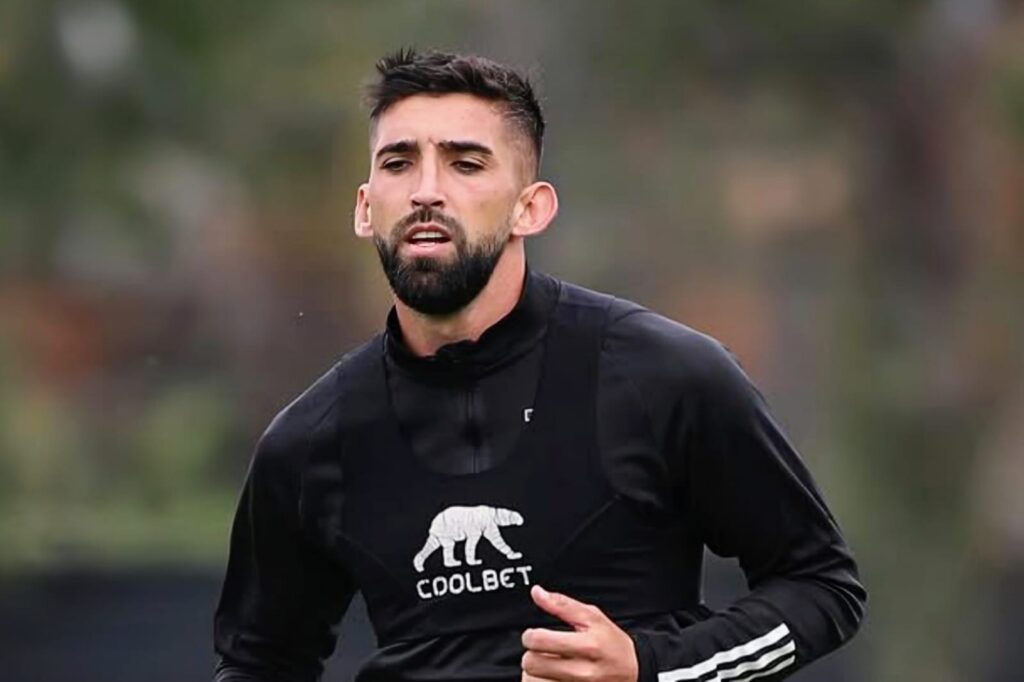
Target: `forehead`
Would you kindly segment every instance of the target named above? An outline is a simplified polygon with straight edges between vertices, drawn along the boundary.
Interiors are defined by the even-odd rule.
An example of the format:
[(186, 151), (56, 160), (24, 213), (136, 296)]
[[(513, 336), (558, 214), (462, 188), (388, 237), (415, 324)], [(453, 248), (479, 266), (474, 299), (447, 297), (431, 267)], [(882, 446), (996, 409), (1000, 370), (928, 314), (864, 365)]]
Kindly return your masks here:
[(379, 116), (375, 126), (372, 146), (374, 150), (386, 144), (402, 140), (415, 140), (422, 143), (435, 143), (442, 140), (476, 141), (495, 149), (499, 145), (507, 142), (507, 125), (499, 104), (467, 94), (455, 93), (437, 96), (420, 94), (407, 97), (395, 103)]

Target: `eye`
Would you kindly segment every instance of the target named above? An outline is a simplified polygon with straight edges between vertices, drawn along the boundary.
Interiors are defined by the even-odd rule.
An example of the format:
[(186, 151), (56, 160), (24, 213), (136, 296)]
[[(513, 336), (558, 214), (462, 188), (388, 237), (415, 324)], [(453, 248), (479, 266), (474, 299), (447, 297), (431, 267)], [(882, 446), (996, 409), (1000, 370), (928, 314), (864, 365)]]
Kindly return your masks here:
[(388, 160), (381, 164), (382, 168), (390, 172), (398, 172), (406, 168), (410, 162), (406, 159), (398, 158), (394, 158)]
[(462, 173), (469, 174), (475, 173), (483, 170), (483, 165), (477, 162), (463, 159), (453, 162), (453, 166)]

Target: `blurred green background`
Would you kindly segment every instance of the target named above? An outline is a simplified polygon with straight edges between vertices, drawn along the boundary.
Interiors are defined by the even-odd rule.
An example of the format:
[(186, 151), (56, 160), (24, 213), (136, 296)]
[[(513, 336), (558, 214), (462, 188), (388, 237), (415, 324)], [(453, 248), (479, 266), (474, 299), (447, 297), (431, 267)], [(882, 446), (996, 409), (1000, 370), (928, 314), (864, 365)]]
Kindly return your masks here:
[[(181, 573), (219, 583), (234, 504), (254, 442), (273, 414), (338, 358), (381, 325), (390, 301), (374, 252), (350, 232), (354, 191), (368, 171), (366, 116), (360, 90), (378, 57), (401, 44), (478, 52), (533, 73), (549, 122), (543, 175), (560, 189), (562, 210), (552, 230), (529, 245), (533, 267), (630, 298), (722, 339), (753, 375), (820, 482), (859, 559), (871, 597), (868, 623), (845, 657), (843, 680), (1020, 680), (1024, 614), (1024, 5), (1001, 0), (825, 0), (807, 2), (401, 1), (0, 0), (0, 584), (0, 604), (12, 604), (0, 632), (11, 643), (43, 576)], [(200, 599), (198, 621), (206, 628), (214, 605)], [(22, 652), (23, 680), (65, 679), (31, 672)], [(207, 665), (208, 631), (192, 655)]]

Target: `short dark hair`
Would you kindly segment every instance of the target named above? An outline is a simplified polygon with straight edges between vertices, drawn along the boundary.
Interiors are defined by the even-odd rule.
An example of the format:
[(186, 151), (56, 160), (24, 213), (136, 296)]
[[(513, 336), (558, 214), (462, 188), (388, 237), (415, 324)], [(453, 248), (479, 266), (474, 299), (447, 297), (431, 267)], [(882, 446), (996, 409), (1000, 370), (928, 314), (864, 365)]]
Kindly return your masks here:
[(375, 124), (381, 114), (398, 101), (417, 94), (430, 94), (435, 95), (465, 93), (503, 104), (505, 115), (531, 142), (535, 165), (539, 169), (542, 152), (545, 121), (529, 78), (514, 69), (477, 55), (465, 55), (433, 51), (418, 52), (415, 48), (402, 48), (378, 60), (376, 67), (378, 79), (367, 86), (367, 101), (370, 108), (370, 121)]

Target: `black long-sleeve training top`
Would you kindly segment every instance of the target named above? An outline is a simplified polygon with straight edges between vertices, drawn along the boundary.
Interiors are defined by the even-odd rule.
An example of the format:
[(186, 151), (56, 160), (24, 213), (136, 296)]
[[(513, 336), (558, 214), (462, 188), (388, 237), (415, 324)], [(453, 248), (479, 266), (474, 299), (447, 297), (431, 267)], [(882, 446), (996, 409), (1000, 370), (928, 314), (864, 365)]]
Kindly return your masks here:
[[(851, 554), (803, 462), (770, 415), (763, 399), (726, 349), (713, 339), (637, 305), (530, 271), (517, 307), (474, 342), (452, 343), (426, 359), (407, 350), (393, 310), (383, 333), (347, 355), (275, 417), (256, 447), (233, 526), (228, 567), (215, 619), (216, 682), (317, 680), (336, 642), (336, 627), (356, 591), (363, 592), (380, 647), (357, 675), (357, 681), (520, 680), (521, 630), (557, 624), (533, 605), (527, 591), (534, 582), (603, 608), (635, 641), (642, 682), (780, 680), (851, 638), (863, 616), (866, 597)], [(700, 602), (703, 547), (738, 559), (751, 593), (716, 613)]]

